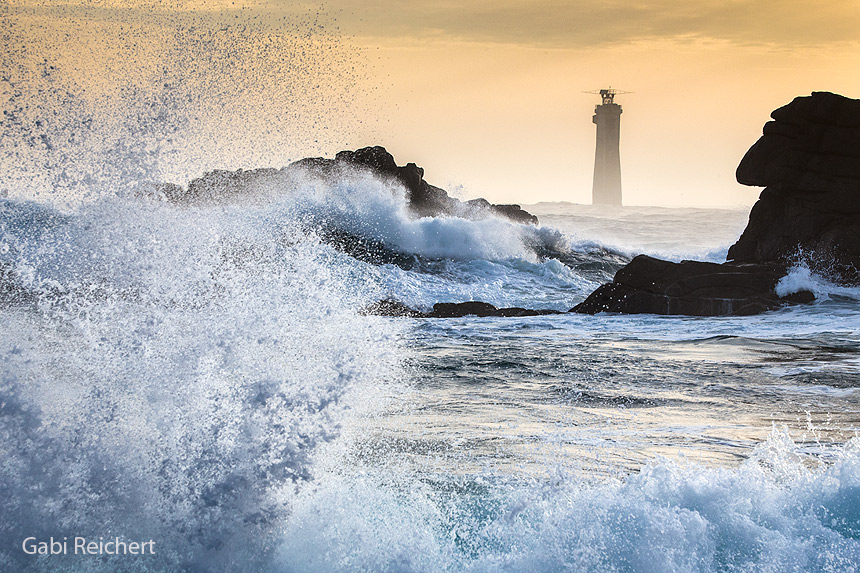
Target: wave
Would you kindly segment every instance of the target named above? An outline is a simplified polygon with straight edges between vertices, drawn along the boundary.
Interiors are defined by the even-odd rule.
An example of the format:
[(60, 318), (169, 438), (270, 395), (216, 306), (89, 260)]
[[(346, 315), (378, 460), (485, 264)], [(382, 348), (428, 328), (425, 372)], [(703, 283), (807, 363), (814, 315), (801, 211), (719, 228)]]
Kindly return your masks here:
[(514, 482), (488, 474), (457, 481), (445, 476), (437, 481), (414, 478), (391, 470), (332, 474), (302, 496), (288, 522), (273, 568), (300, 571), (383, 570), (412, 571), (788, 571), (857, 571), (860, 563), (860, 443), (856, 438), (835, 451), (833, 465), (821, 466), (802, 453), (785, 432), (776, 429), (768, 440), (757, 447), (749, 459), (735, 469), (713, 468), (658, 459), (623, 480), (587, 481), (560, 468), (548, 468), (550, 478)]
[[(0, 199), (0, 358), (0, 539), (0, 567), (8, 570), (78, 568), (74, 556), (31, 558), (18, 550), (24, 537), (99, 536), (157, 540), (156, 557), (133, 564), (112, 559), (86, 563), (89, 570), (266, 570), (539, 571), (565, 569), (616, 570), (752, 570), (771, 569), (850, 570), (860, 562), (857, 484), (860, 480), (860, 447), (854, 440), (832, 455), (834, 463), (821, 467), (777, 433), (738, 469), (716, 469), (659, 460), (620, 480), (584, 481), (562, 466), (532, 478), (487, 472), (467, 478), (416, 471), (389, 451), (366, 451), (361, 425), (408, 385), (412, 372), (409, 322), (361, 315), (362, 307), (394, 293), (418, 308), (443, 300), (475, 298), (503, 306), (566, 307), (607, 275), (620, 256), (596, 244), (576, 250), (560, 231), (496, 220), (409, 218), (401, 192), (369, 176), (357, 174), (331, 185), (305, 177), (234, 204), (183, 207), (133, 196), (103, 196), (66, 212), (42, 203)], [(769, 316), (708, 321), (676, 320), (670, 333), (663, 317), (613, 317), (613, 330), (667, 338), (795, 329), (806, 312), (815, 332), (822, 329), (809, 309)], [(354, 239), (377, 243), (404, 258), (368, 264), (331, 244)], [(586, 335), (606, 336), (608, 321), (567, 315), (556, 322)]]
[[(284, 215), (284, 204), (180, 209), (165, 204), (106, 198), (65, 214), (40, 204), (3, 201), (0, 228), (3, 263), (35, 298), (28, 304), (8, 304), (0, 309), (0, 511), (0, 568), (7, 570), (77, 568), (81, 562), (52, 556), (41, 561), (19, 550), (25, 537), (98, 536), (156, 540), (156, 557), (140, 568), (220, 570), (236, 562), (251, 570), (263, 557), (277, 525), (289, 515), (296, 492), (313, 478), (315, 451), (337, 437), (343, 419), (373, 407), (392, 380), (400, 379), (399, 324), (360, 315), (358, 310), (377, 296), (373, 273), (304, 233)], [(130, 565), (110, 560), (86, 564), (96, 570), (113, 570)]]
[(860, 287), (841, 285), (829, 276), (827, 270), (813, 270), (808, 259), (802, 258), (793, 264), (786, 275), (778, 283), (775, 288), (778, 295), (782, 297), (802, 291), (809, 291), (813, 293), (818, 301), (822, 302), (831, 300), (855, 302), (860, 301)]

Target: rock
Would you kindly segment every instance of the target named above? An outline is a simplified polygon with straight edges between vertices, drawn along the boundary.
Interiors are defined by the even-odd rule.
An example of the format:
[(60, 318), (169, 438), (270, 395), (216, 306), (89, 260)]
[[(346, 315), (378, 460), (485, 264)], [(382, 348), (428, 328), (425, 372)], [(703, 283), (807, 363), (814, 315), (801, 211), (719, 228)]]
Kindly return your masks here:
[(283, 171), (271, 168), (263, 168), (248, 171), (240, 169), (236, 171), (218, 170), (206, 173), (202, 177), (192, 180), (186, 189), (174, 184), (169, 183), (161, 185), (158, 190), (162, 197), (171, 202), (180, 203), (219, 203), (232, 200), (262, 192), (271, 184), (283, 177)]
[(485, 302), (475, 301), (458, 303), (438, 303), (434, 305), (432, 312), (426, 314), (425, 317), (430, 318), (448, 318), (468, 316), (489, 317), (489, 316), (500, 317), (513, 317), (534, 316), (556, 314), (561, 314), (561, 311), (550, 309), (526, 309), (517, 307), (503, 308), (498, 308), (491, 304)]
[(640, 255), (617, 272), (612, 283), (603, 285), (571, 311), (591, 314), (602, 312), (676, 314), (703, 316), (752, 314), (774, 309), (787, 303), (806, 303), (815, 300), (812, 292), (804, 291), (782, 298), (776, 295), (775, 286), (797, 259), (803, 257), (809, 266), (847, 284), (860, 284), (860, 105), (860, 101), (827, 92), (815, 92), (809, 97), (799, 97), (772, 113), (773, 120), (765, 125), (762, 136), (747, 152), (737, 169), (737, 181), (747, 185), (766, 186), (750, 213), (749, 223), (740, 238), (729, 250), (726, 264), (686, 261), (677, 264)]
[(403, 317), (423, 317), (424, 313), (410, 308), (401, 302), (393, 299), (385, 299), (374, 303), (363, 309), (362, 314), (382, 316)]
[(496, 316), (498, 312), (498, 308), (491, 304), (477, 301), (469, 301), (471, 302), (453, 303), (440, 303), (434, 304), (433, 310), (428, 316), (435, 318), (445, 318), (460, 317), (472, 315), (480, 317)]
[(475, 219), (494, 215), (503, 217), (519, 223), (538, 225), (537, 217), (521, 209), (520, 205), (494, 205), (483, 199), (478, 199), (464, 203), (455, 198), (449, 197), (445, 190), (430, 184), (424, 179), (424, 170), (413, 162), (399, 167), (393, 157), (383, 146), (373, 146), (351, 151), (339, 151), (334, 159), (316, 158), (301, 159), (280, 170), (267, 168), (247, 171), (242, 170), (234, 171), (216, 170), (190, 182), (187, 189), (171, 184), (161, 185), (158, 191), (160, 196), (177, 203), (199, 203), (228, 201), (260, 192), (280, 182), (283, 188), (289, 187), (287, 178), (296, 172), (306, 172), (325, 178), (336, 178), (344, 175), (343, 169), (367, 169), (377, 177), (395, 181), (404, 187), (409, 209), (415, 216), (422, 217), (454, 216)]
[(788, 303), (812, 302), (814, 295), (807, 290), (781, 299), (774, 290), (779, 279), (785, 275), (785, 268), (778, 264), (721, 264), (695, 261), (669, 262), (643, 255), (639, 255), (617, 272), (612, 283), (603, 285), (570, 311), (585, 314), (604, 312), (702, 316), (749, 315), (775, 309)]
[(516, 307), (504, 308), (499, 308), (489, 303), (477, 301), (471, 301), (459, 303), (435, 303), (432, 312), (425, 313), (408, 307), (399, 301), (389, 299), (385, 299), (368, 306), (363, 312), (367, 314), (386, 316), (402, 316), (420, 318), (455, 318), (468, 316), (489, 317), (516, 317), (535, 316), (555, 314), (562, 314), (562, 312), (554, 309), (528, 309)]
[(827, 92), (813, 92), (811, 96), (799, 97), (772, 113), (773, 120), (765, 125), (762, 136), (747, 152), (737, 169), (737, 179), (742, 184), (766, 187), (751, 211), (748, 225), (739, 239), (729, 250), (728, 259), (737, 262), (781, 262), (786, 264), (802, 255), (812, 267), (846, 284), (860, 284), (860, 101)]

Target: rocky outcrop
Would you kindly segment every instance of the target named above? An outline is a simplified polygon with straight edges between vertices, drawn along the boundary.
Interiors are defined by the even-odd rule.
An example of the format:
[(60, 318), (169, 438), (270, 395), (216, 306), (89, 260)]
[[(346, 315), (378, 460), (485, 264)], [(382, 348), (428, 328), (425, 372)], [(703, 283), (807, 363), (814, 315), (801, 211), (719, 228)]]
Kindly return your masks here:
[(729, 250), (726, 264), (686, 261), (677, 264), (640, 255), (617, 272), (612, 283), (603, 285), (571, 311), (593, 314), (599, 312), (674, 314), (704, 316), (753, 314), (777, 308), (787, 303), (812, 302), (813, 293), (803, 291), (781, 298), (776, 293), (775, 286), (796, 260), (802, 256), (809, 266), (845, 283), (860, 284), (860, 109), (860, 101), (825, 92), (816, 92), (807, 97), (799, 97), (772, 113), (773, 120), (765, 125), (762, 136), (745, 155), (737, 169), (737, 179), (742, 184), (766, 187), (751, 211), (748, 225), (739, 239)]
[[(200, 203), (228, 201), (261, 192), (275, 184), (287, 182), (288, 178), (300, 171), (331, 179), (342, 177), (348, 169), (368, 170), (381, 179), (398, 182), (406, 191), (407, 204), (415, 216), (453, 216), (476, 219), (494, 215), (504, 217), (518, 223), (538, 225), (538, 218), (525, 211), (518, 205), (494, 205), (483, 199), (464, 202), (449, 196), (445, 190), (430, 184), (424, 179), (424, 170), (413, 162), (399, 167), (390, 153), (384, 147), (376, 146), (337, 153), (334, 159), (316, 158), (306, 158), (295, 162), (282, 169), (265, 169), (228, 171), (217, 170), (191, 181), (186, 189), (173, 184), (162, 185), (158, 191), (168, 201), (179, 203)], [(280, 185), (286, 189), (290, 185)]]
[(815, 296), (805, 290), (782, 298), (775, 293), (776, 284), (785, 274), (785, 268), (778, 264), (722, 264), (694, 261), (670, 262), (640, 254), (616, 273), (613, 282), (601, 286), (584, 301), (573, 308), (571, 312), (594, 314), (601, 312), (702, 316), (749, 315), (775, 309), (788, 303), (812, 302)]
[(751, 211), (748, 227), (728, 252), (728, 259), (737, 262), (786, 262), (802, 254), (810, 265), (845, 283), (860, 284), (860, 101), (827, 92), (814, 92), (811, 96), (799, 97), (772, 113), (773, 120), (765, 124), (762, 136), (745, 155), (737, 169), (737, 179), (741, 184), (766, 187)]
[(471, 302), (453, 303), (440, 303), (434, 304), (433, 310), (424, 316), (428, 318), (447, 318), (469, 316), (487, 317), (491, 316), (500, 317), (514, 317), (535, 316), (555, 314), (561, 314), (561, 311), (550, 309), (528, 309), (517, 307), (498, 308), (491, 304), (477, 301), (469, 301)]
[(562, 312), (554, 309), (528, 309), (517, 307), (499, 308), (486, 302), (472, 301), (457, 303), (435, 303), (431, 312), (422, 312), (411, 308), (396, 300), (387, 299), (376, 302), (363, 310), (365, 314), (384, 316), (397, 316), (419, 318), (453, 318), (469, 316), (486, 317), (517, 317), (536, 316), (556, 314), (562, 314)]

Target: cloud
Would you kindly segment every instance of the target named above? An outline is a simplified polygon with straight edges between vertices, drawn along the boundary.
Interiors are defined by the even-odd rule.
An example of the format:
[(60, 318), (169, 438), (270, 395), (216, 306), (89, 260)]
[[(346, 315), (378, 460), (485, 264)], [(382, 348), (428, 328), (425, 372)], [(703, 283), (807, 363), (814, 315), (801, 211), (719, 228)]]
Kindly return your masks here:
[(548, 47), (577, 48), (652, 39), (675, 38), (716, 39), (742, 44), (773, 44), (789, 48), (857, 41), (857, 32), (860, 28), (860, 4), (855, 0), (831, 0), (815, 3), (804, 0), (466, 0), (366, 0), (358, 4), (352, 0), (333, 0), (301, 2), (289, 0), (9, 0), (6, 5), (14, 7), (38, 7), (50, 10), (101, 10), (102, 17), (117, 17), (121, 13), (209, 12), (242, 19), (268, 22), (274, 25), (283, 17), (312, 13), (322, 13), (337, 19), (331, 31), (386, 40), (427, 39), (536, 45)]
[[(686, 36), (727, 40), (740, 43), (768, 43), (792, 46), (856, 41), (860, 23), (860, 6), (856, 0), (831, 0), (827, 2), (811, 3), (805, 0), (656, 0), (637, 2), (618, 0), (543, 0), (441, 0), (366, 0), (358, 11), (351, 0), (330, 0), (325, 4), (328, 11), (337, 15), (341, 27), (350, 33), (382, 37), (446, 37), (458, 40), (532, 44), (559, 47), (579, 47), (644, 39)], [(271, 11), (288, 10), (293, 3), (276, 0), (269, 0), (262, 6)]]

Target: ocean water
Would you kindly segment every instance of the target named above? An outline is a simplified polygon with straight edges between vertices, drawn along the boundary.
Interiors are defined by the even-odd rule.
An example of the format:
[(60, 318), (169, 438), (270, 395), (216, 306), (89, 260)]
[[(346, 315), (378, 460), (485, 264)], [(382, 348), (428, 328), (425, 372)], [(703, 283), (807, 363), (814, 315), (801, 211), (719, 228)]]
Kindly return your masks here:
[[(438, 302), (481, 300), (499, 305), (568, 310), (637, 253), (720, 261), (746, 222), (746, 211), (583, 206), (561, 203), (527, 206), (543, 220), (537, 229), (499, 219), (411, 218), (401, 189), (359, 173), (329, 184), (296, 176), (254, 197), (210, 206), (176, 206), (144, 193), (95, 191), (76, 203), (9, 196), (0, 205), (0, 570), (21, 571), (855, 571), (860, 561), (860, 290), (836, 286), (799, 263), (781, 284), (783, 289), (812, 288), (817, 302), (752, 317), (706, 318), (567, 314), (521, 318), (408, 319), (367, 316), (362, 311), (371, 302), (392, 297), (422, 309)], [(27, 555), (22, 541), (80, 537), (155, 542), (154, 556)], [(383, 244), (391, 263), (358, 261), (330, 244), (332, 229)]]

